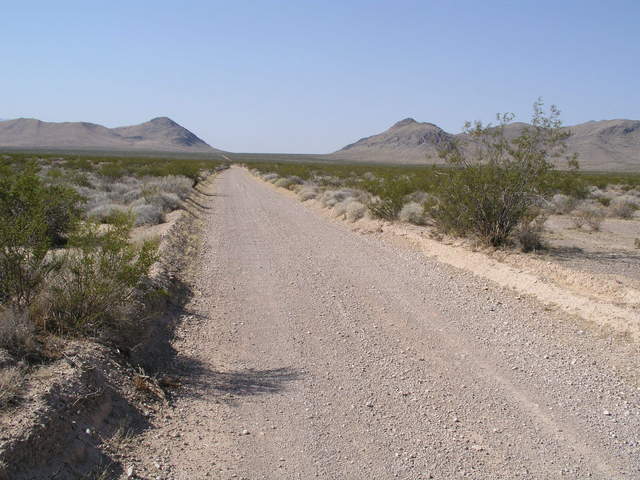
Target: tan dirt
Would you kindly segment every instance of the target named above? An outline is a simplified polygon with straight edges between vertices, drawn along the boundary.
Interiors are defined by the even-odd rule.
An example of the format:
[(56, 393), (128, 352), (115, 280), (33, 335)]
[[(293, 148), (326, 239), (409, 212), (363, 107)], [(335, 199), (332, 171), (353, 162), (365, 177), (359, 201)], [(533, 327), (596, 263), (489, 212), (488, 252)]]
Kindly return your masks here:
[(251, 177), (247, 171), (234, 167), (216, 178), (208, 212), (205, 243), (193, 285), (194, 297), (173, 345), (179, 355), (174, 369), (183, 376), (183, 386), (124, 460), (134, 477), (149, 479), (428, 479), (472, 478), (477, 479), (636, 478), (640, 476), (640, 394), (638, 345), (594, 331), (584, 323), (483, 278), (445, 264), (375, 231), (365, 236), (323, 216)]

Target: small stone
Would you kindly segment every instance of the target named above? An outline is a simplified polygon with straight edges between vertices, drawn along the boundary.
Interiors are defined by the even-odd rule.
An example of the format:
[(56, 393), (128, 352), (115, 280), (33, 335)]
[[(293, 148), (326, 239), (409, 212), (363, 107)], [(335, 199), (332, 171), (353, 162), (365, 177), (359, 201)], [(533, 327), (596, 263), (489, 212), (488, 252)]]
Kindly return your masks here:
[(127, 478), (129, 478), (133, 477), (134, 473), (134, 469), (133, 466), (129, 466), (126, 471)]
[(604, 410), (603, 413), (603, 415), (607, 416), (611, 416), (611, 412), (607, 411), (609, 410)]
[(248, 435), (251, 433), (246, 429), (244, 429), (241, 434), (244, 435)]
[(372, 401), (370, 401), (366, 403), (366, 406), (370, 408), (372, 408), (374, 405)]

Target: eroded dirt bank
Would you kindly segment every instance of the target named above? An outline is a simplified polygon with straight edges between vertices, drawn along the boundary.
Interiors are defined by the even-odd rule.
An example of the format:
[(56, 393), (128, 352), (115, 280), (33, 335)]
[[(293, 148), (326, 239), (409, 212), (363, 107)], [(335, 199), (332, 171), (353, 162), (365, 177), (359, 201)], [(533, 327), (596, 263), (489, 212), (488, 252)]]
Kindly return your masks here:
[(183, 388), (140, 438), (124, 462), (138, 478), (183, 479), (218, 478), (281, 479), (566, 478), (637, 478), (640, 474), (640, 400), (637, 344), (602, 335), (580, 321), (543, 308), (541, 304), (401, 246), (395, 246), (374, 235), (362, 235), (321, 216), (255, 179), (242, 169), (234, 168), (218, 176), (208, 209), (205, 244), (188, 317), (181, 324), (174, 345), (179, 354), (175, 368), (185, 376)]

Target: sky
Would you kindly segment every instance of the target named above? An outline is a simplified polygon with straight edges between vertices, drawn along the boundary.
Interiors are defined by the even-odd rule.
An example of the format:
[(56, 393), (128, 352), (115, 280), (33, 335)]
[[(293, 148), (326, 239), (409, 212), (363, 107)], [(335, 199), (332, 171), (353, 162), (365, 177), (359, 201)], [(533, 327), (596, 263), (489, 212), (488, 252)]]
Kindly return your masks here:
[(498, 112), (514, 112), (518, 120), (527, 121), (536, 97), (560, 107), (564, 124), (615, 118), (640, 119), (640, 2), (636, 0), (472, 1), (348, 0), (120, 1), (25, 1), (2, 4), (0, 99), (0, 118), (32, 117), (47, 121), (88, 121), (112, 127), (141, 123), (157, 116), (168, 116), (219, 149), (238, 152), (326, 153), (383, 130), (405, 117), (431, 122), (455, 134), (467, 120), (491, 121)]

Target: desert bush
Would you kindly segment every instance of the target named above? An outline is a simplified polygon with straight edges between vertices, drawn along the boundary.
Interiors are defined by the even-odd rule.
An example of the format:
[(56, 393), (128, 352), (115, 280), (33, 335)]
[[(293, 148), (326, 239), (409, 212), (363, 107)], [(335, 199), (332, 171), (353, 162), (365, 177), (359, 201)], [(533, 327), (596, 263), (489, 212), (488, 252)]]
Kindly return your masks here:
[[(551, 168), (550, 158), (562, 156), (566, 150), (565, 141), (569, 134), (562, 130), (557, 108), (552, 106), (549, 114), (545, 116), (540, 99), (535, 103), (531, 125), (524, 128), (518, 137), (507, 138), (504, 127), (514, 119), (512, 114), (498, 115), (498, 126), (466, 123), (465, 134), (476, 142), (475, 146), (463, 150), (456, 141), (440, 154), (453, 168), (444, 174), (437, 188), (438, 203), (432, 214), (440, 228), (444, 231), (464, 236), (473, 234), (489, 245), (499, 246), (508, 242), (513, 232), (521, 223), (536, 202), (536, 198), (548, 194)], [(578, 168), (574, 158), (568, 157), (571, 167)]]
[(71, 250), (67, 253), (64, 267), (49, 288), (47, 297), (48, 309), (48, 327), (64, 334), (96, 334), (109, 329), (116, 329), (127, 321), (126, 308), (135, 304), (136, 291), (143, 283), (151, 266), (156, 259), (157, 243), (145, 241), (140, 247), (129, 244), (129, 234), (133, 224), (132, 217), (120, 217), (107, 229), (101, 228), (97, 223), (85, 222), (70, 239)]
[(39, 345), (36, 336), (36, 331), (35, 326), (25, 308), (21, 310), (7, 307), (0, 309), (0, 349), (4, 349), (12, 356), (17, 359), (23, 359), (29, 361), (36, 360), (39, 356)]
[(540, 250), (544, 248), (544, 244), (542, 240), (542, 234), (544, 230), (544, 225), (547, 219), (547, 215), (543, 213), (541, 209), (533, 207), (522, 219), (516, 233), (516, 236), (519, 244), (522, 251), (526, 253)]
[(23, 388), (25, 374), (22, 368), (18, 366), (9, 366), (0, 369), (0, 410), (5, 409), (16, 401), (19, 397)]
[(607, 207), (611, 204), (612, 199), (610, 197), (602, 196), (599, 196), (595, 197), (596, 201), (602, 205), (602, 206)]
[(317, 188), (318, 187), (309, 186), (305, 186), (303, 187), (298, 192), (298, 198), (303, 202), (311, 199), (315, 199), (318, 196), (319, 192)]
[(163, 192), (176, 194), (181, 199), (185, 199), (193, 192), (193, 180), (187, 177), (183, 176), (168, 175), (168, 176), (163, 177), (147, 181), (144, 186), (143, 193), (145, 197), (153, 196), (159, 192)]
[(424, 224), (424, 219), (425, 211), (423, 206), (421, 203), (413, 202), (409, 202), (403, 206), (398, 215), (398, 217), (401, 221), (411, 223), (418, 225)]
[(388, 220), (393, 220), (397, 217), (405, 202), (406, 197), (415, 190), (410, 178), (405, 175), (391, 181), (384, 178), (371, 182), (364, 182), (363, 187), (373, 194), (369, 203), (368, 207), (374, 217), (382, 218)]
[(96, 220), (102, 223), (112, 223), (118, 220), (123, 215), (125, 215), (130, 211), (126, 206), (112, 203), (97, 205), (86, 213), (89, 219)]
[(345, 212), (346, 219), (351, 222), (354, 222), (364, 217), (365, 213), (366, 215), (367, 207), (363, 204), (355, 199), (354, 201), (348, 202)]
[(348, 198), (343, 201), (337, 203), (333, 206), (332, 210), (332, 214), (337, 217), (341, 217), (344, 218), (346, 214), (348, 204), (354, 201), (352, 198)]
[[(64, 235), (71, 224), (71, 215), (66, 212), (59, 212), (61, 219), (58, 219), (56, 209), (65, 205), (72, 205), (63, 199), (59, 202), (51, 197), (53, 190), (44, 186), (32, 168), (18, 173), (7, 170), (0, 171), (0, 303), (8, 303), (21, 307), (28, 305), (41, 289), (47, 276), (59, 266), (59, 262), (52, 256), (47, 253), (53, 242), (54, 234)], [(55, 216), (50, 219), (46, 217), (50, 212)]]
[(158, 204), (162, 207), (163, 211), (167, 212), (177, 210), (183, 206), (183, 202), (181, 198), (176, 194), (167, 192), (163, 192), (153, 200), (154, 203), (159, 202)]
[(551, 209), (554, 213), (559, 214), (568, 214), (576, 208), (577, 203), (577, 199), (563, 194), (555, 194), (552, 198), (550, 204)]
[(601, 229), (601, 225), (605, 218), (605, 212), (603, 208), (589, 205), (585, 205), (573, 211), (572, 218), (573, 224), (578, 228), (582, 228), (586, 223), (592, 231), (598, 231)]
[(635, 211), (638, 210), (637, 200), (632, 197), (624, 196), (613, 199), (610, 203), (609, 208), (609, 216), (616, 217), (624, 219), (631, 219), (633, 216)]
[(346, 199), (354, 197), (355, 193), (351, 190), (345, 189), (340, 190), (327, 190), (322, 194), (320, 198), (320, 202), (322, 206), (330, 208), (346, 200)]
[(165, 221), (164, 212), (161, 206), (154, 204), (144, 204), (140, 205), (136, 205), (130, 209), (135, 218), (134, 224), (135, 226), (146, 225), (154, 225), (162, 223)]
[(80, 205), (82, 201), (81, 197), (73, 190), (67, 187), (61, 186), (49, 186), (41, 194), (46, 198), (44, 210), (45, 219), (47, 226), (46, 235), (54, 246), (59, 246), (65, 243), (67, 234), (73, 229), (75, 224), (80, 219)]
[(129, 204), (136, 200), (143, 197), (143, 192), (141, 188), (134, 188), (130, 190), (123, 194), (122, 194), (120, 198), (123, 204)]
[(263, 180), (271, 182), (276, 180), (280, 177), (278, 174), (274, 173), (267, 173), (263, 175), (262, 176)]
[(278, 179), (274, 181), (274, 185), (277, 187), (283, 188), (287, 188), (294, 183), (288, 178), (278, 178)]
[(409, 194), (404, 197), (405, 203), (416, 202), (414, 203), (424, 204), (433, 200), (433, 196), (430, 194), (423, 191), (416, 191)]

